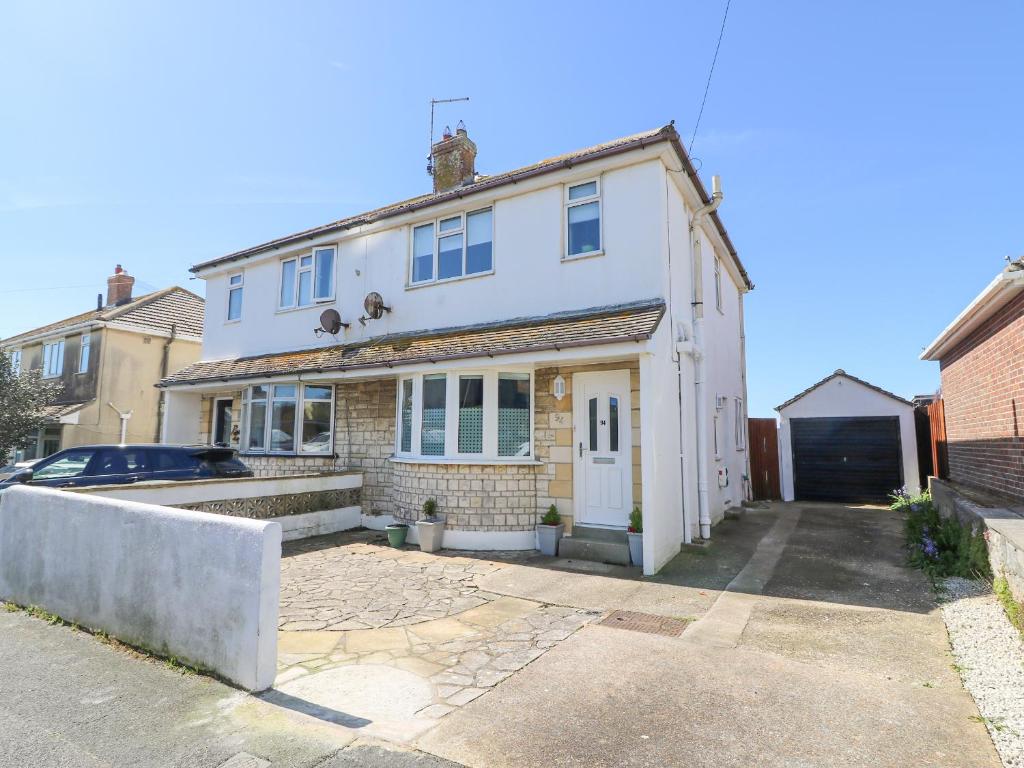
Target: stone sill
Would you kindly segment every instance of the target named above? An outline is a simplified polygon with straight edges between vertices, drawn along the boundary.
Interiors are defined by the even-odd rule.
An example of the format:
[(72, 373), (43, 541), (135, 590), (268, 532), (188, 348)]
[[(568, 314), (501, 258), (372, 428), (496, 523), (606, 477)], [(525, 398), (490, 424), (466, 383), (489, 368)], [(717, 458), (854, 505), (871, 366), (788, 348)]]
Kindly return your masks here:
[(434, 458), (424, 458), (392, 456), (387, 459), (393, 463), (416, 465), (442, 465), (455, 466), (462, 465), (485, 466), (543, 466), (544, 462), (533, 459), (520, 460), (449, 458), (442, 457)]

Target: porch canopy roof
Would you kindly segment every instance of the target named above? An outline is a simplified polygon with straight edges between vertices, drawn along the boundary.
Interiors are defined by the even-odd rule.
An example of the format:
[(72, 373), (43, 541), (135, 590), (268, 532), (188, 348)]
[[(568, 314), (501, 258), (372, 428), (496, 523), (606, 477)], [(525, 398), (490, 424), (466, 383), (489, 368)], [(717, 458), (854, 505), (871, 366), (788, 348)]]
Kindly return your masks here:
[(388, 368), (421, 363), (549, 350), (647, 340), (652, 337), (665, 311), (665, 302), (659, 298), (639, 302), (477, 325), (383, 336), (357, 343), (215, 361), (199, 361), (161, 380), (158, 386), (167, 388), (293, 374)]
[(68, 418), (74, 415), (92, 401), (86, 401), (84, 402), (55, 404), (44, 406), (38, 409), (38, 415), (42, 416), (47, 424), (72, 423), (74, 422), (66, 422)]

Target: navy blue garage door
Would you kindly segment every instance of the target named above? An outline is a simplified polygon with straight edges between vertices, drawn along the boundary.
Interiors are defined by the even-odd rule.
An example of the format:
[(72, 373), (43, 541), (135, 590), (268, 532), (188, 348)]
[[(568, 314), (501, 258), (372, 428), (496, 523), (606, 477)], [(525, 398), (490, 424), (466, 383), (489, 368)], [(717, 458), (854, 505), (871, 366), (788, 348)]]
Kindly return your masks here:
[(848, 502), (887, 502), (889, 493), (903, 485), (899, 417), (853, 417), (795, 418), (790, 420), (794, 473), (794, 493), (797, 500)]

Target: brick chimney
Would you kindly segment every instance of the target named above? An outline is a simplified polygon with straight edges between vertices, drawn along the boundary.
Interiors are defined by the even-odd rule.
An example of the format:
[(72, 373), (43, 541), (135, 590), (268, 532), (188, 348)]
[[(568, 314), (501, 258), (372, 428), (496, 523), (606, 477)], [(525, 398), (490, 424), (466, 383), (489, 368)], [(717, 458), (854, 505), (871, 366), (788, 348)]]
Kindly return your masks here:
[(478, 151), (475, 143), (469, 139), (464, 125), (460, 122), (454, 137), (447, 126), (441, 140), (433, 145), (431, 153), (433, 172), (433, 185), (435, 193), (441, 193), (472, 182), (475, 176), (475, 159)]
[(107, 279), (108, 288), (107, 295), (107, 307), (119, 306), (132, 300), (132, 288), (136, 279), (125, 272), (120, 264), (115, 267), (114, 274)]

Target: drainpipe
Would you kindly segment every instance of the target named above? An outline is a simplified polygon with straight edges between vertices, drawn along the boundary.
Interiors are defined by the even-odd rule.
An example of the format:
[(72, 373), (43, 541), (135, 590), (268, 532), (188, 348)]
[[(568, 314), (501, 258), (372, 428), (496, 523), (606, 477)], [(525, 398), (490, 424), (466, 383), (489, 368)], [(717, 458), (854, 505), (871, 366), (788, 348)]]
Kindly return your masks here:
[(117, 412), (121, 421), (120, 436), (120, 444), (123, 445), (126, 443), (126, 438), (127, 424), (133, 414), (133, 410), (125, 412), (120, 411), (112, 402), (108, 402), (108, 405)]
[(710, 538), (711, 522), (708, 481), (707, 475), (708, 469), (707, 410), (705, 401), (704, 380), (705, 375), (704, 348), (703, 274), (701, 245), (697, 228), (703, 219), (717, 209), (723, 200), (719, 175), (712, 176), (713, 199), (694, 213), (690, 221), (690, 243), (693, 268), (693, 354), (695, 377), (695, 412), (697, 465), (698, 471), (698, 502), (700, 537), (705, 540)]
[[(176, 337), (176, 324), (172, 323), (170, 329), (170, 333), (169, 337), (163, 346), (161, 359), (160, 374), (160, 380), (164, 379), (169, 373), (169, 350)], [(166, 405), (166, 390), (160, 387), (159, 395), (155, 439), (154, 443), (161, 443), (162, 430), (164, 418), (164, 412)]]

